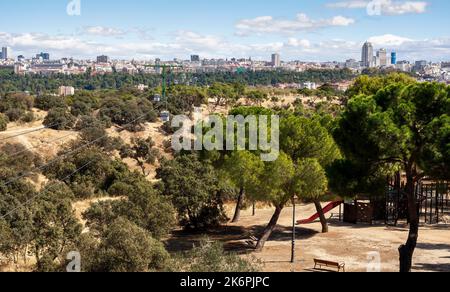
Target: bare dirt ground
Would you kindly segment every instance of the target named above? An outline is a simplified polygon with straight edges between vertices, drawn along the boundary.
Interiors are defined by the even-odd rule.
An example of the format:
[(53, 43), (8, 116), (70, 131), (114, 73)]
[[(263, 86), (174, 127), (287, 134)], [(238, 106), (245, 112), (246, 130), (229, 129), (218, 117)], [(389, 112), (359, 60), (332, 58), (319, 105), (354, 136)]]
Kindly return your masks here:
[[(246, 245), (246, 241), (252, 236), (258, 236), (273, 214), (273, 209), (269, 207), (258, 208), (254, 218), (250, 209), (243, 212), (240, 223), (230, 224), (207, 234), (210, 238), (223, 241), (228, 250), (238, 252), (246, 256), (255, 257), (263, 262), (263, 270), (268, 272), (313, 271), (315, 258), (339, 262), (345, 262), (347, 271), (354, 272), (366, 272), (368, 265), (368, 253), (377, 252), (381, 255), (381, 270), (385, 272), (398, 272), (398, 247), (406, 241), (408, 233), (407, 226), (389, 227), (382, 225), (355, 225), (343, 223), (336, 219), (330, 220), (330, 233), (321, 235), (321, 226), (319, 222), (308, 225), (297, 226), (297, 243), (296, 247), (297, 261), (295, 265), (290, 264), (292, 229), (292, 208), (286, 208), (283, 212), (276, 230), (261, 253), (256, 253)], [(423, 272), (450, 271), (450, 225), (435, 225), (431, 226), (421, 226), (419, 241), (414, 258), (414, 271)], [(204, 235), (200, 234), (190, 234), (180, 231), (175, 233), (173, 238), (167, 241), (169, 250), (187, 249)], [(297, 219), (304, 219), (315, 213), (314, 205), (302, 205), (298, 208)]]

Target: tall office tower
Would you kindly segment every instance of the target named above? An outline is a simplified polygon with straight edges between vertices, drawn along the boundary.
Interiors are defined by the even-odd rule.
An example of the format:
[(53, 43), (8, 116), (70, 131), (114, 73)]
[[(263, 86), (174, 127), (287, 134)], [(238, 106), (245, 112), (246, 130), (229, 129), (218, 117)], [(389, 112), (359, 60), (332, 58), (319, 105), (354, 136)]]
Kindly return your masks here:
[(272, 54), (272, 66), (275, 67), (281, 67), (281, 58), (280, 54), (279, 54), (275, 53), (277, 54)]
[(397, 63), (397, 54), (396, 52), (392, 52), (391, 55), (391, 63), (392, 65), (396, 65)]
[(98, 56), (97, 59), (97, 63), (109, 63), (109, 57), (104, 55), (100, 56)]
[(377, 51), (377, 57), (379, 61), (379, 66), (387, 66), (387, 53), (386, 49), (381, 49)]
[(2, 58), (3, 60), (7, 60), (9, 57), (9, 51), (8, 47), (2, 47)]
[(50, 54), (48, 53), (41, 52), (41, 53), (37, 55), (37, 57), (41, 57), (42, 59), (46, 61), (50, 60)]
[(367, 68), (369, 67), (373, 67), (373, 63), (374, 55), (373, 46), (370, 42), (366, 42), (363, 46), (362, 51), (362, 66)]
[(200, 56), (198, 55), (191, 55), (191, 62), (200, 62)]

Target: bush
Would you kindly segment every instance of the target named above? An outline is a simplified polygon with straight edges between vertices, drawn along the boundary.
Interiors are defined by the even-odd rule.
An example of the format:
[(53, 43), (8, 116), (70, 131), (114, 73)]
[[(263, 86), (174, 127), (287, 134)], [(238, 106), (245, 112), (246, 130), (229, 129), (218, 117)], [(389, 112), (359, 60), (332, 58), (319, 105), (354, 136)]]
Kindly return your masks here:
[(25, 110), (20, 108), (9, 108), (5, 113), (8, 117), (9, 121), (13, 122), (18, 121), (19, 121), (24, 114), (25, 114)]
[(227, 273), (259, 272), (261, 269), (261, 263), (253, 259), (247, 260), (240, 257), (237, 254), (225, 252), (223, 246), (220, 242), (212, 242), (208, 239), (204, 239), (190, 251), (176, 257), (171, 265), (172, 269), (178, 272), (188, 272), (195, 273), (204, 272)]
[(12, 94), (7, 94), (5, 97), (0, 100), (0, 112), (5, 112), (9, 110), (10, 109), (20, 109), (24, 111), (28, 111), (32, 109), (34, 104), (34, 97), (31, 96), (27, 94), (21, 93), (10, 93)]
[(83, 102), (81, 101), (75, 101), (71, 107), (71, 114), (77, 117), (81, 115), (89, 115), (92, 111), (91, 105)]
[(7, 129), (7, 125), (9, 121), (8, 117), (5, 115), (1, 113), (0, 114), (0, 131), (6, 131)]
[(34, 121), (35, 120), (35, 116), (33, 112), (28, 112), (26, 113), (22, 116), (20, 120), (22, 121), (20, 122), (26, 123), (30, 123)]
[(48, 111), (55, 108), (67, 108), (67, 105), (65, 100), (64, 97), (55, 96), (51, 95), (45, 95), (37, 98), (36, 97), (35, 104), (36, 108), (46, 111)]
[(85, 264), (83, 269), (88, 272), (140, 272), (157, 271), (165, 268), (170, 257), (162, 243), (152, 238), (150, 233), (124, 218), (118, 218), (113, 222), (101, 236), (99, 245), (94, 239), (86, 240), (82, 252), (82, 256), (88, 260)]
[(133, 131), (141, 131), (143, 128), (142, 124), (146, 121), (148, 122), (152, 122), (156, 121), (157, 117), (156, 113), (153, 109), (152, 105), (149, 101), (142, 99), (132, 99), (124, 101), (124, 100), (117, 98), (109, 98), (104, 101), (101, 107), (100, 112), (100, 117), (106, 117), (110, 118), (112, 122), (120, 126), (126, 126), (126, 130)]
[(154, 191), (151, 183), (142, 178), (137, 181), (118, 181), (109, 188), (110, 195), (118, 196), (122, 197), (126, 196), (128, 198), (119, 200), (101, 202), (94, 204), (82, 216), (87, 220), (87, 224), (93, 231), (101, 232), (116, 219), (120, 217), (126, 218), (151, 233), (154, 238), (161, 238), (167, 235), (175, 225), (174, 209), (171, 203), (165, 198), (159, 195)]
[(49, 111), (49, 112), (45, 119), (43, 124), (47, 127), (56, 130), (69, 130), (73, 128), (75, 124), (76, 120), (77, 119), (64, 108), (54, 108)]

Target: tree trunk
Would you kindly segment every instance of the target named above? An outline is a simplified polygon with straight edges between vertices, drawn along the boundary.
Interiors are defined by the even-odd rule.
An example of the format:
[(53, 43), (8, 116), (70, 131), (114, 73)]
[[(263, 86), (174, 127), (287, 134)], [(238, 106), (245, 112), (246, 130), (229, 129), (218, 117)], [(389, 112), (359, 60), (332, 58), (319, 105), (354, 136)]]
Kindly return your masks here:
[(257, 251), (261, 251), (264, 247), (266, 242), (270, 237), (277, 224), (283, 208), (282, 206), (277, 206), (275, 210), (275, 212), (271, 219), (269, 223), (263, 232), (257, 244), (256, 249)]
[(320, 220), (322, 227), (322, 233), (328, 233), (329, 229), (328, 228), (328, 223), (322, 208), (321, 204), (319, 200), (314, 200), (314, 202), (318, 215), (319, 213)]
[(400, 261), (400, 272), (406, 273), (411, 272), (412, 266), (412, 261), (414, 253), (417, 243), (418, 239), (419, 227), (419, 219), (418, 214), (417, 199), (415, 194), (414, 185), (414, 178), (411, 171), (407, 171), (407, 185), (406, 190), (408, 198), (408, 209), (410, 225), (409, 233), (407, 242), (399, 247)]
[(253, 217), (256, 216), (256, 202), (253, 202), (252, 209), (252, 215)]
[(237, 223), (240, 219), (241, 211), (243, 204), (245, 195), (244, 188), (241, 187), (238, 198), (237, 202), (236, 207), (235, 213), (233, 218), (232, 223)]

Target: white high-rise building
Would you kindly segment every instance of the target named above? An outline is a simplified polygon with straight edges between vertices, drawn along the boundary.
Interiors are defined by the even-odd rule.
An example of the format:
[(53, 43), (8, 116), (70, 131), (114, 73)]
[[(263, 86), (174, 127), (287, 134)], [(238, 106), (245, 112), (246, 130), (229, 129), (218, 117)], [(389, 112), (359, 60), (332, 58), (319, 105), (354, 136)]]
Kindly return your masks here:
[(276, 67), (281, 67), (281, 58), (280, 54), (275, 53), (277, 54), (272, 54), (272, 66), (278, 68)]
[(362, 66), (367, 68), (372, 67), (373, 67), (374, 53), (373, 47), (372, 43), (368, 42), (367, 42), (363, 45), (362, 52)]
[(386, 66), (388, 65), (387, 58), (387, 53), (386, 49), (381, 49), (377, 51), (377, 58), (379, 62), (378, 66)]

